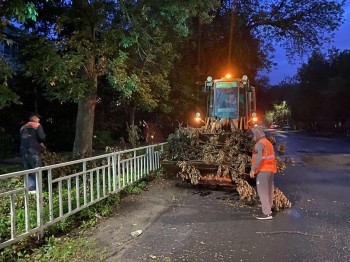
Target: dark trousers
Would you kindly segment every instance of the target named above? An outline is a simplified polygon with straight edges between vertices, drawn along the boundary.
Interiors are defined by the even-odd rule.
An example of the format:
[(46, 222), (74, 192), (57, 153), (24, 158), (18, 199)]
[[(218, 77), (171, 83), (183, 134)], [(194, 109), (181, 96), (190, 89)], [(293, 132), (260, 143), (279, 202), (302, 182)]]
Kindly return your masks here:
[[(28, 169), (32, 169), (40, 166), (41, 164), (40, 156), (38, 155), (26, 154), (24, 154), (21, 156), (23, 168), (24, 170)], [(30, 173), (28, 176), (28, 187), (30, 191), (36, 190), (36, 173)]]

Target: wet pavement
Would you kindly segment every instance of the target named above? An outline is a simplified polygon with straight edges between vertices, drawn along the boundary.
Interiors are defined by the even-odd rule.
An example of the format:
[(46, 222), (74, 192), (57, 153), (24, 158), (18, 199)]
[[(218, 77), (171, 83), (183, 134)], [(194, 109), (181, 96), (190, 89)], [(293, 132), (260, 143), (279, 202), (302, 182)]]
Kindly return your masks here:
[(287, 142), (287, 156), (295, 158), (296, 162), (295, 166), (289, 166), (285, 173), (276, 175), (275, 183), (292, 202), (292, 208), (278, 212), (273, 220), (263, 221), (256, 220), (253, 215), (260, 214), (260, 207), (245, 206), (237, 200), (238, 196), (231, 190), (208, 190), (208, 188), (178, 188), (186, 191), (185, 196), (177, 199), (148, 226), (139, 237), (135, 238), (119, 252), (106, 261), (253, 261), (326, 261), (343, 262), (350, 261), (350, 142), (345, 140), (309, 137), (301, 133), (285, 132), (275, 132), (277, 142)]

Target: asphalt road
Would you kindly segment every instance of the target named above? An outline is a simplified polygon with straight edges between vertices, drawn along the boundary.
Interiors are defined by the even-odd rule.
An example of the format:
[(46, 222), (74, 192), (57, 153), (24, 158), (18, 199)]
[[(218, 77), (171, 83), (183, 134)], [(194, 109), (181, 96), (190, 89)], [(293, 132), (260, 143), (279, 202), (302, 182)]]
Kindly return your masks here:
[(168, 207), (161, 214), (154, 218), (151, 224), (144, 230), (143, 234), (129, 242), (116, 256), (110, 257), (108, 261), (214, 261), (314, 261), (323, 261), (346, 262), (350, 260), (350, 141), (335, 139), (310, 137), (300, 133), (286, 132), (274, 132), (278, 142), (287, 142), (287, 156), (294, 158), (296, 162), (295, 166), (289, 166), (284, 174), (276, 174), (275, 183), (292, 202), (292, 208), (278, 212), (273, 220), (263, 221), (256, 220), (253, 215), (260, 213), (260, 208), (245, 206), (238, 201), (235, 192), (228, 190), (209, 190), (205, 188), (186, 188), (178, 190), (186, 190), (186, 194)]

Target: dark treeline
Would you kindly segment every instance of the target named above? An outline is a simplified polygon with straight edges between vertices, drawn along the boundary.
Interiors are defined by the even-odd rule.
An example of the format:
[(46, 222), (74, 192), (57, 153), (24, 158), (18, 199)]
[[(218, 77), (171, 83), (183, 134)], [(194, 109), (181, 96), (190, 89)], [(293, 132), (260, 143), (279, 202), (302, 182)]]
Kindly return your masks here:
[[(0, 63), (0, 127), (2, 133), (16, 136), (21, 125), (29, 112), (37, 112), (43, 116), (42, 123), (48, 134), (49, 141), (55, 149), (72, 150), (74, 155), (87, 155), (92, 153), (94, 139), (116, 140), (122, 137), (127, 138), (127, 127), (145, 120), (164, 132), (174, 129), (180, 123), (191, 123), (196, 111), (205, 112), (206, 98), (200, 93), (207, 75), (217, 78), (229, 71), (237, 78), (246, 73), (257, 88), (260, 115), (269, 109), (284, 96), (293, 108), (293, 117), (298, 125), (307, 127), (323, 117), (337, 121), (345, 121), (348, 110), (342, 110), (340, 106), (341, 92), (346, 92), (346, 72), (340, 73), (347, 56), (334, 53), (332, 57), (318, 61), (316, 54), (299, 72), (297, 81), (290, 83), (283, 83), (278, 87), (269, 89), (266, 79), (256, 79), (260, 70), (272, 68), (274, 46), (279, 45), (285, 49), (291, 59), (297, 54), (310, 53), (332, 38), (332, 33), (343, 23), (344, 1), (313, 0), (306, 2), (302, 0), (275, 1), (211, 0), (166, 1), (152, 0), (141, 1), (83, 0), (62, 1), (58, 0), (47, 1), (43, 0), (24, 1), (0, 1), (0, 14), (2, 18), (0, 39), (2, 49)], [(336, 113), (320, 106), (333, 102)], [(317, 62), (318, 70), (311, 65)], [(317, 101), (307, 102), (317, 97)], [(331, 99), (339, 100), (338, 104)]]
[(347, 132), (350, 128), (350, 51), (346, 50), (342, 51), (333, 49), (326, 54), (319, 52), (314, 52), (306, 63), (299, 68), (295, 77), (288, 79), (273, 87), (267, 88), (263, 88), (259, 103), (266, 111), (271, 110), (273, 104), (279, 104), (285, 100), (291, 109), (291, 119), (297, 128), (317, 132), (327, 131), (336, 132)]

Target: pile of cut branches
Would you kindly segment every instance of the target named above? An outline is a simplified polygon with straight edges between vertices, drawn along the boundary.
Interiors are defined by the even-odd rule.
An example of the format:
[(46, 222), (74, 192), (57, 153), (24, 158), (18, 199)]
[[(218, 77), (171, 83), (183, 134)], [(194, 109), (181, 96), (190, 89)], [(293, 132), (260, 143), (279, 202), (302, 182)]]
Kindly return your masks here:
[[(220, 141), (220, 136), (216, 135), (208, 137), (206, 141), (201, 137), (200, 129), (196, 128), (186, 127), (179, 126), (175, 133), (171, 134), (168, 138), (168, 147), (163, 156), (163, 160), (176, 161), (181, 170), (178, 174), (182, 179), (190, 180), (192, 184), (198, 184), (202, 178), (202, 174), (197, 167), (201, 163), (215, 167), (217, 172), (208, 173), (204, 175), (207, 177), (212, 177), (213, 179), (228, 178), (236, 185), (236, 189), (240, 196), (240, 199), (244, 200), (246, 204), (253, 205), (258, 203), (259, 199), (257, 194), (255, 188), (246, 181), (251, 165), (251, 154), (254, 143), (248, 133), (240, 130), (235, 131), (223, 141)], [(275, 193), (274, 208), (276, 211), (281, 209), (290, 207), (291, 203), (279, 189), (275, 187)], [(283, 172), (286, 168), (286, 162), (277, 157), (277, 164), (278, 172)], [(279, 155), (284, 155), (286, 146), (284, 142), (277, 147)], [(275, 137), (267, 137), (275, 146), (276, 144)]]

